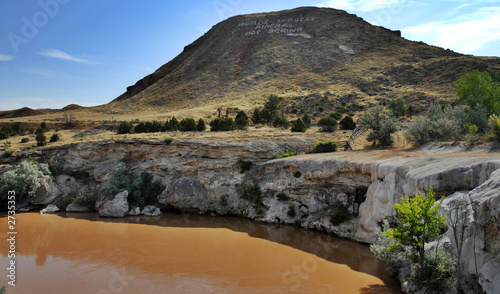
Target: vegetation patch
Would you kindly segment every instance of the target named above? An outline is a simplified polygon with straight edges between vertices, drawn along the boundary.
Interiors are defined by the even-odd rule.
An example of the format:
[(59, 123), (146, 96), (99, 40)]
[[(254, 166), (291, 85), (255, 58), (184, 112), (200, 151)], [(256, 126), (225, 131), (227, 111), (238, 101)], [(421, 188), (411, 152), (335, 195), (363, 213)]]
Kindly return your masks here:
[(239, 165), (240, 169), (240, 173), (243, 173), (249, 170), (253, 167), (253, 162), (251, 161), (247, 161), (240, 159), (239, 159), (237, 163)]
[(334, 152), (336, 152), (338, 148), (338, 144), (332, 140), (324, 142), (319, 142), (315, 143), (314, 147), (312, 151), (314, 153)]

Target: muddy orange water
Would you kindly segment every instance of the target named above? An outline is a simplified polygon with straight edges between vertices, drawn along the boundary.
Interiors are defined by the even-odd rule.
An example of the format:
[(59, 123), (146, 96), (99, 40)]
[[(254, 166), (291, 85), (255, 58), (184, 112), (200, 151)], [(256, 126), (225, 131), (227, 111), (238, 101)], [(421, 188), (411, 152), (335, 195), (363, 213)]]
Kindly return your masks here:
[[(191, 215), (167, 214), (155, 218), (135, 217), (113, 220), (100, 218), (94, 214), (75, 214), (43, 215), (31, 213), (16, 215), (16, 287), (8, 286), (8, 294), (23, 293), (86, 293), (106, 294), (115, 293), (400, 293), (398, 285), (374, 258), (367, 246), (318, 233), (287, 226), (255, 223), (245, 219), (226, 217), (204, 217)], [(1, 270), (0, 283), (8, 283), (7, 273), (9, 245), (7, 241), (7, 218), (1, 217)]]

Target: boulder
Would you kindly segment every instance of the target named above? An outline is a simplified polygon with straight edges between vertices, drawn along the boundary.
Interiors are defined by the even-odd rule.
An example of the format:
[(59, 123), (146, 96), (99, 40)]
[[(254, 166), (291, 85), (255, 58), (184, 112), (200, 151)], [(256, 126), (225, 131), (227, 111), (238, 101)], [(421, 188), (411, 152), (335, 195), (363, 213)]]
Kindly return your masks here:
[(137, 216), (141, 214), (141, 211), (139, 207), (134, 207), (136, 208), (133, 208), (127, 213), (131, 216)]
[(60, 210), (56, 205), (50, 204), (48, 206), (40, 211), (40, 213), (54, 213)]
[(152, 205), (149, 205), (144, 208), (141, 213), (145, 215), (146, 216), (158, 216), (162, 214), (160, 208), (157, 207)]
[(111, 200), (106, 201), (98, 211), (99, 216), (106, 217), (124, 217), (129, 212), (129, 207), (127, 199), (128, 195), (128, 191), (126, 190), (115, 195), (115, 197)]
[(62, 194), (55, 183), (49, 177), (45, 177), (42, 181), (40, 187), (36, 190), (36, 194), (32, 197), (28, 197), (27, 200), (30, 204), (37, 205), (47, 205), (56, 201)]
[(160, 203), (166, 205), (171, 205), (175, 207), (180, 209), (187, 208), (199, 207), (203, 204), (207, 202), (206, 191), (202, 184), (197, 178), (189, 177), (181, 177), (174, 181), (158, 198)]
[(91, 210), (88, 207), (77, 203), (71, 203), (66, 207), (66, 211), (69, 212), (88, 212)]

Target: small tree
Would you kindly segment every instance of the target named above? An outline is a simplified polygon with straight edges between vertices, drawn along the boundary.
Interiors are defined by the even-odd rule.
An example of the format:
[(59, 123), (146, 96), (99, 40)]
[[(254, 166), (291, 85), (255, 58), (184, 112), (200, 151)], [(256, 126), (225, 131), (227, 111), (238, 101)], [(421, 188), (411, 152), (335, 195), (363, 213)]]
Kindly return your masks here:
[(60, 140), (60, 137), (58, 133), (55, 133), (51, 136), (50, 141), (51, 143), (56, 142)]
[(403, 99), (401, 98), (397, 98), (399, 99), (394, 99), (389, 102), (388, 108), (391, 110), (392, 110), (393, 114), (398, 118), (406, 115), (407, 108), (405, 103)]
[(328, 132), (334, 132), (338, 124), (337, 120), (333, 119), (335, 118), (328, 117), (324, 117), (326, 118), (321, 118), (318, 123), (322, 128), (323, 131)]
[(237, 115), (235, 119), (236, 127), (241, 130), (248, 128), (249, 122), (249, 121), (248, 117), (244, 111), (240, 111)]
[(311, 117), (306, 113), (304, 113), (301, 119), (302, 119), (303, 123), (305, 124), (306, 128), (310, 128), (311, 124)]
[(182, 122), (179, 123), (179, 127), (182, 132), (183, 132), (195, 131), (197, 126), (196, 121), (192, 118), (186, 118), (180, 121)]
[[(486, 72), (480, 72), (479, 70), (475, 70), (460, 77), (454, 84), (454, 89), (458, 97), (457, 102), (468, 105), (472, 108), (478, 104), (485, 106), (489, 115), (500, 112), (500, 87), (499, 83), (494, 81), (490, 73)], [(494, 73), (493, 77), (496, 78)]]
[(307, 128), (302, 119), (298, 118), (298, 119), (292, 122), (292, 126), (291, 131), (294, 132), (306, 132)]
[(261, 112), (259, 108), (255, 108), (252, 116), (252, 121), (255, 125), (256, 124), (262, 123), (261, 114)]
[(37, 142), (37, 146), (43, 146), (47, 145), (47, 139), (43, 132), (41, 131), (37, 133), (36, 138), (35, 138)]
[(178, 131), (180, 129), (180, 125), (178, 120), (177, 120), (174, 115), (170, 121), (170, 124), (172, 131)]
[[(401, 199), (401, 203), (393, 205), (400, 218), (400, 225), (394, 229), (388, 230), (384, 233), (389, 237), (393, 238), (402, 245), (409, 246), (412, 250), (410, 257), (413, 263), (419, 263), (418, 274), (419, 279), (424, 271), (425, 251), (425, 243), (429, 242), (437, 238), (441, 229), (445, 226), (446, 217), (439, 214), (439, 206), (444, 198), (443, 196), (438, 205), (435, 205), (434, 192), (431, 186), (429, 187), (426, 196), (421, 192), (416, 193), (414, 198), (407, 197)], [(398, 246), (393, 244), (388, 249), (389, 251)]]
[(368, 134), (367, 139), (369, 141), (373, 141), (373, 144), (383, 146), (391, 145), (393, 141), (391, 134), (397, 131), (399, 124), (395, 118), (388, 115), (383, 106), (372, 107), (365, 115), (363, 115), (360, 119), (359, 123), (373, 131)]
[(357, 125), (356, 124), (351, 116), (346, 116), (340, 121), (340, 125), (343, 130), (353, 130), (355, 129)]
[(127, 134), (132, 132), (133, 128), (134, 128), (132, 123), (130, 122), (123, 121), (122, 123), (121, 121), (117, 130), (117, 133), (120, 134)]
[(198, 122), (196, 127), (197, 131), (202, 132), (206, 130), (206, 126), (205, 122), (201, 117)]

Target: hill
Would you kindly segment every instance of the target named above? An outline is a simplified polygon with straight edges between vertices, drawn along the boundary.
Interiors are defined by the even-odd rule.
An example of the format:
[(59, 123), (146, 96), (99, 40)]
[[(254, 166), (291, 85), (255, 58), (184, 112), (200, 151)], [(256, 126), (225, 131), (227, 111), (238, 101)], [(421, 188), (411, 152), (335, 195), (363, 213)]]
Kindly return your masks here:
[(38, 115), (45, 114), (45, 112), (40, 110), (36, 110), (26, 107), (24, 107), (19, 109), (7, 111), (0, 111), (0, 119), (14, 118), (32, 116)]
[(423, 107), (431, 101), (441, 102), (453, 98), (452, 83), (461, 75), (472, 70), (500, 70), (500, 58), (467, 56), (437, 47), (404, 39), (399, 32), (372, 25), (356, 16), (340, 10), (322, 8), (305, 7), (270, 13), (243, 15), (232, 17), (216, 25), (193, 43), (185, 47), (181, 54), (138, 82), (110, 103), (98, 108), (102, 110), (125, 111), (157, 110), (170, 111), (226, 103), (228, 107), (252, 108), (270, 94), (277, 94), (284, 98), (286, 104), (296, 107), (318, 104), (327, 105), (343, 102), (354, 102), (365, 105), (399, 97), (404, 98), (407, 103)]

